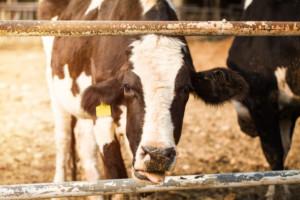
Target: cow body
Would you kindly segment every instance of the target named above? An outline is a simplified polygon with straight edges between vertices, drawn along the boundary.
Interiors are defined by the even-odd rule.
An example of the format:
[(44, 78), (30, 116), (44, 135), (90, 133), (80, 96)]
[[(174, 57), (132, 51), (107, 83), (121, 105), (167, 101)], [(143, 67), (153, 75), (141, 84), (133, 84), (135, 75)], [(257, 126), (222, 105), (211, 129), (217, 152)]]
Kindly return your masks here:
[[(300, 60), (300, 37), (237, 37), (234, 41), (230, 50), (227, 62), (229, 68), (234, 70), (241, 74), (246, 80), (249, 86), (249, 92), (246, 98), (242, 101), (235, 102), (236, 109), (238, 113), (238, 120), (242, 131), (253, 137), (258, 136), (260, 137), (262, 148), (267, 160), (270, 165), (272, 170), (283, 170), (285, 160), (289, 151), (296, 121), (300, 113), (299, 100), (300, 78), (299, 74)], [(242, 20), (257, 21), (300, 21), (299, 11), (300, 7), (300, 2), (296, 0), (287, 1), (275, 0), (254, 0), (252, 1), (246, 1), (245, 10)]]
[[(248, 88), (245, 82), (237, 73), (223, 69), (217, 69), (205, 72), (196, 73), (192, 61), (185, 39), (181, 37), (170, 37), (154, 35), (146, 35), (138, 37), (107, 36), (103, 37), (44, 37), (44, 45), (47, 58), (47, 75), (55, 121), (56, 145), (56, 169), (55, 182), (64, 181), (65, 177), (66, 164), (70, 156), (71, 126), (72, 118), (78, 120), (75, 129), (75, 133), (78, 137), (79, 152), (87, 178), (93, 180), (100, 178), (96, 165), (95, 153), (98, 145), (105, 168), (106, 178), (126, 178), (127, 174), (122, 157), (118, 139), (120, 134), (125, 136), (132, 159), (134, 178), (155, 182), (162, 182), (165, 172), (173, 168), (176, 158), (176, 146), (180, 138), (185, 107), (189, 94), (193, 93), (207, 102), (215, 104), (229, 100), (233, 98), (240, 99)], [(63, 1), (45, 0), (41, 2), (39, 11), (41, 19), (56, 20), (178, 20), (173, 6), (169, 0), (69, 0)], [(58, 10), (52, 8), (56, 6), (61, 6)], [(106, 109), (106, 115), (100, 112)]]

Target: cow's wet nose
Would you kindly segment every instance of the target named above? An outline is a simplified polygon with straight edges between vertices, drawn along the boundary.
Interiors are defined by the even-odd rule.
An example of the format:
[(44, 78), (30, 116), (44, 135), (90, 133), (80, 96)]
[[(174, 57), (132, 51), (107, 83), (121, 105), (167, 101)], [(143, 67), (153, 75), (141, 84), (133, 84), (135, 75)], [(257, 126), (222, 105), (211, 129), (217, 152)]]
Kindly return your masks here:
[(145, 159), (146, 158), (145, 163), (147, 167), (147, 170), (152, 171), (162, 171), (160, 172), (168, 171), (171, 167), (175, 160), (176, 156), (176, 151), (174, 147), (164, 148), (160, 148), (148, 146), (143, 146), (142, 148)]

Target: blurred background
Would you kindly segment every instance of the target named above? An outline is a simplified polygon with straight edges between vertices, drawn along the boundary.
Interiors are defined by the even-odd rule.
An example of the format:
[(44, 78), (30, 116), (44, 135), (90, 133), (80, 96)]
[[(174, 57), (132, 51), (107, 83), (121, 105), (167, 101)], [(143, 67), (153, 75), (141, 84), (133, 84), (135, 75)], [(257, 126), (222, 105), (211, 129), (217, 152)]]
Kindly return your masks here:
[[(177, 8), (178, 14), (182, 20), (219, 20), (225, 18), (229, 20), (235, 20), (239, 19), (242, 11), (244, 0), (173, 0), (173, 1)], [(6, 19), (21, 20), (32, 19), (36, 19), (37, 15), (36, 16), (37, 4), (38, 0), (0, 0), (0, 19), (4, 20)]]
[[(53, 120), (45, 74), (45, 57), (40, 37), (0, 37), (0, 185), (13, 184), (51, 182), (54, 174), (55, 153)], [(212, 107), (191, 97), (186, 109), (182, 136), (178, 148), (178, 161), (173, 175), (192, 174), (257, 171), (270, 170), (263, 155), (258, 138), (250, 138), (240, 131), (235, 110), (230, 103), (217, 107)], [(242, 13), (244, 0), (173, 0), (176, 5), (178, 14), (182, 20), (238, 20)], [(232, 37), (195, 37), (187, 38), (195, 66), (198, 71), (214, 68), (218, 66), (225, 67), (228, 51), (233, 41)], [(176, 192), (170, 192), (157, 195), (159, 200), (185, 200), (189, 199), (198, 200), (263, 200), (267, 187), (257, 188), (213, 190)], [(29, 0), (0, 0), (0, 20), (28, 20), (37, 18), (37, 1)], [(287, 161), (288, 169), (300, 169), (300, 131), (298, 122), (295, 133), (295, 139)], [(299, 194), (299, 187), (291, 191)]]

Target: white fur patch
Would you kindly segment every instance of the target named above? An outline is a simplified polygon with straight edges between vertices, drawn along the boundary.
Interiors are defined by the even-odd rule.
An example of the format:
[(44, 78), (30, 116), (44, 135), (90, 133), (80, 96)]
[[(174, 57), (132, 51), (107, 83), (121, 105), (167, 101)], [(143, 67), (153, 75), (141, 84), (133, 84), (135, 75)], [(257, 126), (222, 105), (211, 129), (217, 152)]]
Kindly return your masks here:
[(175, 5), (171, 0), (167, 0), (165, 1), (169, 4), (170, 8), (171, 8), (175, 11), (176, 10)]
[(81, 95), (87, 87), (91, 85), (92, 81), (91, 76), (87, 76), (84, 72), (80, 74), (81, 75), (77, 78), (76, 83), (78, 84), (79, 88), (81, 94), (79, 95), (74, 96), (71, 90), (72, 86), (73, 80), (70, 76), (70, 71), (69, 73), (68, 65), (64, 65), (64, 79), (60, 79), (59, 77), (55, 76), (54, 76), (52, 81), (51, 84), (52, 92), (51, 92), (53, 96), (52, 100), (56, 101), (57, 104), (63, 109), (68, 112), (68, 113), (80, 118), (89, 118), (89, 116), (86, 112), (85, 113), (81, 107)]
[(97, 117), (96, 123), (94, 127), (94, 132), (98, 146), (99, 146), (100, 152), (104, 153), (103, 152), (103, 149), (106, 144), (109, 144), (113, 142), (115, 138), (114, 137), (114, 130), (113, 121), (112, 117), (99, 117), (98, 119)]
[[(42, 37), (43, 44), (44, 50), (46, 57), (46, 64), (47, 68), (50, 67), (51, 67), (51, 63), (52, 53), (53, 47), (54, 37), (50, 36), (44, 36), (46, 37)], [(56, 16), (52, 18), (51, 21), (57, 21), (58, 17), (59, 16)]]
[[(71, 90), (73, 81), (71, 77), (70, 78), (70, 73), (68, 69), (68, 65), (64, 65), (64, 75), (65, 75), (64, 79), (60, 79), (56, 76), (53, 77), (51, 64), (52, 54), (53, 49), (54, 37), (43, 37), (43, 43), (44, 49), (46, 56), (46, 74), (52, 105), (54, 111), (60, 109), (64, 112), (71, 114), (77, 117), (85, 117), (83, 118), (90, 117), (82, 110), (80, 105), (81, 101), (80, 95), (74, 96)], [(78, 85), (81, 93), (89, 86), (90, 86), (92, 82), (91, 77), (86, 75), (87, 74), (83, 73), (77, 78), (76, 82)], [(52, 21), (57, 21), (58, 16), (52, 17)]]
[(88, 181), (95, 181), (99, 179), (100, 179), (100, 175), (97, 169), (97, 161), (96, 156), (97, 146), (93, 132), (93, 121), (88, 119), (78, 119), (74, 130), (76, 135), (76, 143), (77, 151), (79, 155), (82, 167), (85, 173), (85, 176)]
[(244, 6), (244, 10), (245, 10), (252, 4), (253, 0), (245, 0)]
[(294, 96), (294, 95), (289, 86), (287, 82), (286, 81), (286, 74), (287, 68), (281, 67), (279, 67), (275, 72), (275, 76), (276, 76), (279, 93), (278, 94), (278, 101), (280, 106), (280, 110), (285, 104), (289, 104), (292, 100)]
[(248, 108), (241, 103), (237, 101), (233, 100), (232, 102), (239, 116), (242, 117), (251, 118), (250, 112), (249, 112)]
[(161, 147), (175, 147), (175, 143), (173, 134), (174, 126), (172, 122), (170, 108), (174, 98), (175, 82), (176, 77), (180, 69), (183, 65), (183, 58), (182, 49), (185, 45), (178, 39), (169, 37), (153, 35), (147, 35), (141, 39), (132, 43), (132, 55), (130, 59), (133, 65), (133, 71), (140, 77), (143, 87), (145, 107), (145, 112), (143, 132), (140, 146), (145, 146), (159, 144), (164, 145)]
[(143, 10), (143, 14), (147, 13), (157, 2), (157, 0), (140, 0)]
[[(147, 13), (152, 7), (154, 7), (157, 2), (157, 0), (140, 0), (143, 10), (143, 14)], [(167, 2), (171, 9), (173, 9), (175, 12), (175, 7), (172, 1), (170, 0), (164, 0)]]
[(91, 11), (97, 8), (100, 9), (101, 6), (103, 2), (103, 0), (91, 0), (91, 2), (88, 8), (85, 13), (86, 16), (90, 11)]

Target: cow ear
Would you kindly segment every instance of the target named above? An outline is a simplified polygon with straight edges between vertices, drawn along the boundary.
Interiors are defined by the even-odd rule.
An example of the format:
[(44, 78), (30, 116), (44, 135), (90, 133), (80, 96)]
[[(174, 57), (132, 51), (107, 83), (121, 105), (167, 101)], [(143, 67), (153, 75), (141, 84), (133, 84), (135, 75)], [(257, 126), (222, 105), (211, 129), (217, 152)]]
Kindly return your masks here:
[(87, 88), (84, 92), (81, 99), (81, 105), (82, 109), (91, 115), (94, 116), (96, 115), (96, 107), (102, 103), (111, 105), (117, 103), (123, 93), (121, 91), (121, 85), (118, 79), (114, 78), (109, 80), (98, 83)]
[(233, 99), (242, 100), (248, 92), (248, 85), (244, 78), (236, 72), (228, 69), (222, 68), (216, 68), (208, 71), (198, 72), (199, 73), (194, 72), (192, 75), (192, 79), (193, 91), (195, 95), (202, 99), (207, 103), (212, 104), (218, 104), (223, 103), (229, 100)]

